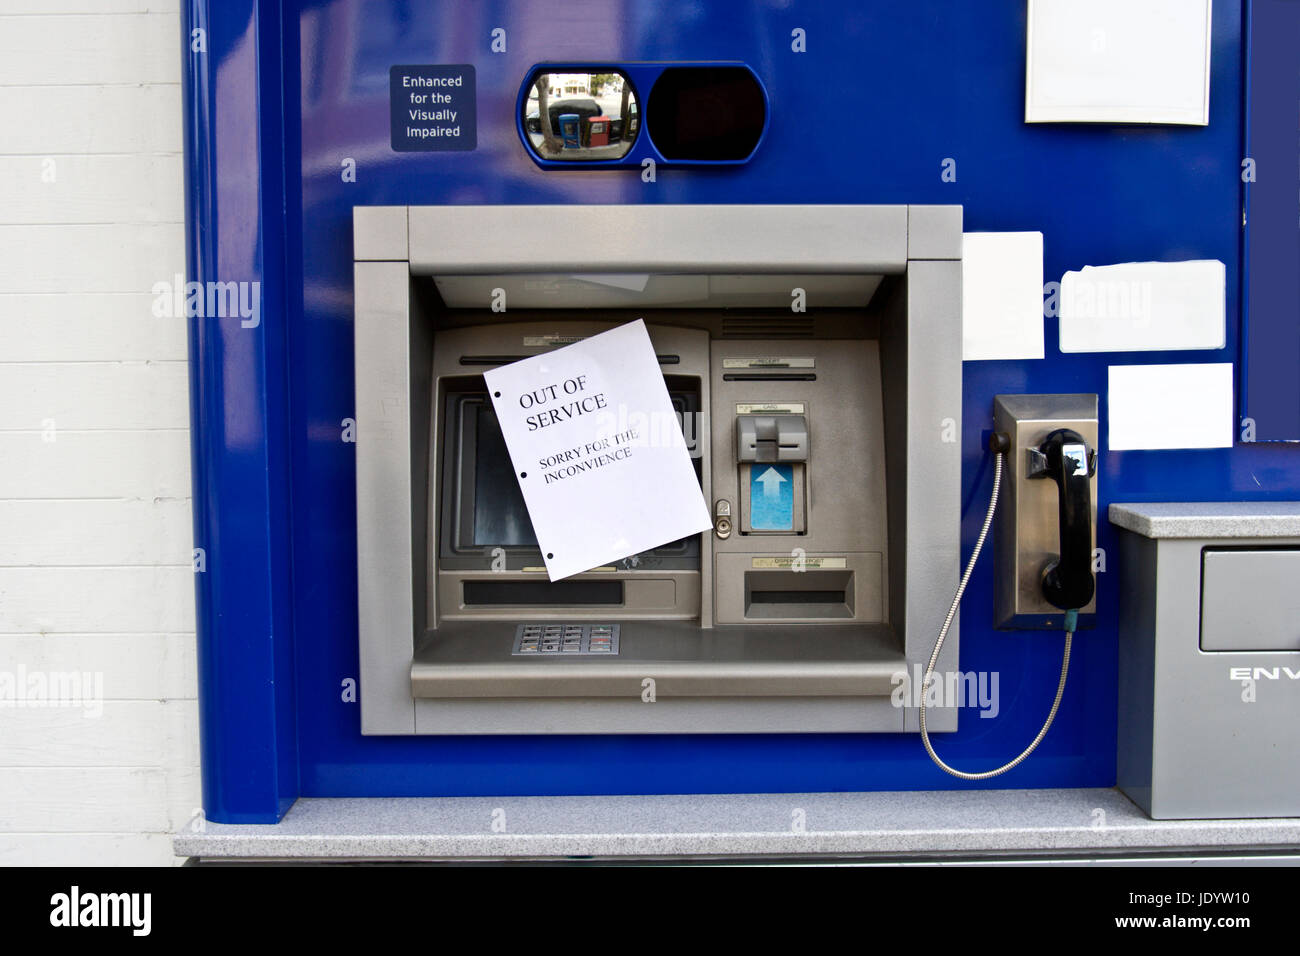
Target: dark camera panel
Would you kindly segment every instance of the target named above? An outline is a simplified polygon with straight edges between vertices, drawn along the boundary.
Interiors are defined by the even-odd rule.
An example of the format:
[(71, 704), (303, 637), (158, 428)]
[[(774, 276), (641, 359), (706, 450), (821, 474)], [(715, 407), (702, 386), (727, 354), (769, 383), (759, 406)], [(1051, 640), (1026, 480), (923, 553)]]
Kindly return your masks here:
[(734, 161), (746, 159), (755, 149), (762, 135), (766, 120), (766, 103), (762, 89), (753, 73), (742, 67), (678, 67), (665, 70), (652, 87), (647, 100), (646, 122), (654, 144), (666, 159), (689, 161)]

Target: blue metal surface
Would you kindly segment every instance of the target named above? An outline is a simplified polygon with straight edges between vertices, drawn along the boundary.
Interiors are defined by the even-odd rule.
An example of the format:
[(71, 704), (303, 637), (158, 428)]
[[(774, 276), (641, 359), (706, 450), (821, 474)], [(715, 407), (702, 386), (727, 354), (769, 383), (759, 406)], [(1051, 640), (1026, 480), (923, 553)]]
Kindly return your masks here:
[(183, 6), (185, 130), (188, 278), (198, 282), (247, 282), (259, 298), (257, 326), (239, 316), (189, 318), (189, 342), (195, 547), (205, 552), (196, 585), (203, 803), (207, 818), (223, 822), (265, 822), (282, 814), (299, 794), (293, 682), (289, 532), (289, 455), (284, 294), (285, 286), (279, 32), (276, 6), (245, 0), (221, 3), (219, 15), (198, 0)]
[[(355, 0), (285, 4), (280, 22), (246, 0), (208, 11), (223, 52), (207, 69), (217, 88), (189, 98), (201, 126), (221, 130), (221, 113), (260, 108), (261, 144), (220, 139), (191, 149), (193, 214), (268, 282), (283, 282), (284, 315), (267, 305), (262, 339), (245, 339), (223, 325), (195, 327), (196, 526), (222, 579), (199, 585), (206, 794), (212, 819), (274, 819), (296, 777), (303, 795), (640, 793), (940, 788), (962, 786), (931, 765), (915, 736), (799, 736), (364, 738), (342, 683), (357, 676), (354, 446), (341, 438), (353, 411), (350, 220), (353, 205), (392, 203), (961, 203), (967, 230), (1042, 230), (1048, 279), (1085, 265), (1134, 260), (1216, 258), (1226, 262), (1232, 333), (1223, 352), (1061, 354), (1049, 319), (1046, 360), (967, 363), (964, 376), (964, 547), (973, 543), (992, 479), (983, 448), (995, 393), (1098, 392), (1105, 423), (1107, 365), (1238, 360), (1242, 128), (1242, 12), (1238, 3), (1215, 3), (1209, 127), (1030, 126), (1023, 123), (1025, 8), (1023, 0), (795, 5), (773, 2), (415, 2)], [(658, 61), (746, 61), (761, 78), (772, 103), (766, 139), (749, 164), (723, 169), (664, 169), (648, 184), (633, 169), (555, 173), (537, 167), (518, 140), (519, 87), (536, 63)], [(1019, 752), (1039, 726), (1054, 693), (1061, 644), (1056, 635), (996, 633), (992, 628), (992, 569), (987, 559), (976, 569), (962, 612), (961, 669), (999, 673), (1000, 713), (991, 721), (968, 714), (940, 750), (956, 766), (984, 769)], [(1032, 759), (987, 787), (1081, 787), (1113, 784), (1116, 734), (1116, 574), (1100, 575), (1097, 628), (1077, 639), (1070, 681), (1055, 726)], [(1300, 447), (1259, 444), (1207, 451), (1110, 452), (1103, 437), (1099, 463), (1101, 515), (1110, 501), (1280, 499), (1300, 493)], [(388, 68), (395, 63), (473, 63), (478, 82), (478, 146), (472, 153), (394, 153), (389, 146)], [(279, 29), (283, 29), (283, 139), (274, 143), (276, 108)], [(261, 25), (257, 64), (248, 63), (250, 9)], [(281, 147), (285, 163), (282, 217), (274, 180)], [(1103, 519), (1098, 544), (1114, 556), (1114, 536)], [(506, 53), (490, 52), (494, 28), (506, 29)], [(806, 30), (807, 53), (790, 49), (795, 28)], [(940, 179), (945, 158), (956, 160), (956, 182)], [(248, 103), (250, 70), (265, 99)], [(196, 267), (211, 270), (210, 251), (198, 250)], [(234, 100), (215, 94), (229, 74)]]
[(1244, 242), (1247, 294), (1243, 296), (1241, 387), (1242, 417), (1252, 422), (1255, 441), (1300, 441), (1300, 185), (1298, 170), (1296, 114), (1300, 93), (1300, 5), (1288, 0), (1253, 0), (1249, 6), (1250, 66), (1246, 108), (1251, 119), (1244, 154), (1254, 166), (1253, 182), (1243, 172), (1247, 226)]

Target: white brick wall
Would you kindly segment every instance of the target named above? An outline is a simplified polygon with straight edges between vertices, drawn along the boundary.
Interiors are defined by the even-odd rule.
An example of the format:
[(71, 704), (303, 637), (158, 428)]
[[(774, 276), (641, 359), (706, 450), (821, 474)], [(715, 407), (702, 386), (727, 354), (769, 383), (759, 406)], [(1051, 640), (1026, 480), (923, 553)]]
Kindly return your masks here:
[[(179, 16), (178, 0), (0, 0), (0, 864), (171, 864), (170, 833), (186, 823), (199, 803), (185, 320), (153, 316), (151, 286), (184, 271)], [(6, 706), (4, 676), (40, 680), (55, 672), (89, 673), (102, 682), (102, 700), (80, 707)]]

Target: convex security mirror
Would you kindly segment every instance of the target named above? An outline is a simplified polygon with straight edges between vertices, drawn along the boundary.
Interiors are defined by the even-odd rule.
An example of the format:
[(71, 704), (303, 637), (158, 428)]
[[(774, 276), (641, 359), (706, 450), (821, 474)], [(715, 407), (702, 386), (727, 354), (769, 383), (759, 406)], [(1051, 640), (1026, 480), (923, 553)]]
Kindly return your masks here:
[(629, 151), (639, 132), (639, 104), (630, 80), (620, 72), (537, 72), (530, 78), (527, 95), (523, 100), (521, 121), (530, 147), (541, 159), (568, 162), (596, 162), (619, 159)]

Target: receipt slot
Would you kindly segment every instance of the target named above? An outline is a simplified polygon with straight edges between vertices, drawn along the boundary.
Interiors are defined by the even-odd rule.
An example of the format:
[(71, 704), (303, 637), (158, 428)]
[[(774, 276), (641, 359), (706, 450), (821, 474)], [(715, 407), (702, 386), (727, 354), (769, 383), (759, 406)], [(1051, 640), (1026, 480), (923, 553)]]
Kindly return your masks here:
[[(354, 215), (356, 450), (361, 726), (365, 734), (456, 734), (917, 732), (917, 707), (894, 691), (928, 659), (959, 569), (960, 443), (935, 441), (935, 422), (961, 421), (961, 209), (929, 206), (465, 206), (358, 207)], [(713, 528), (551, 582), (504, 441), (485, 373), (642, 319), (673, 409), (654, 440), (685, 441)], [(930, 731), (956, 730), (957, 709), (945, 707), (929, 716)], [(951, 632), (939, 667), (955, 668), (959, 640)], [(592, 508), (576, 508), (574, 523), (601, 521)]]

